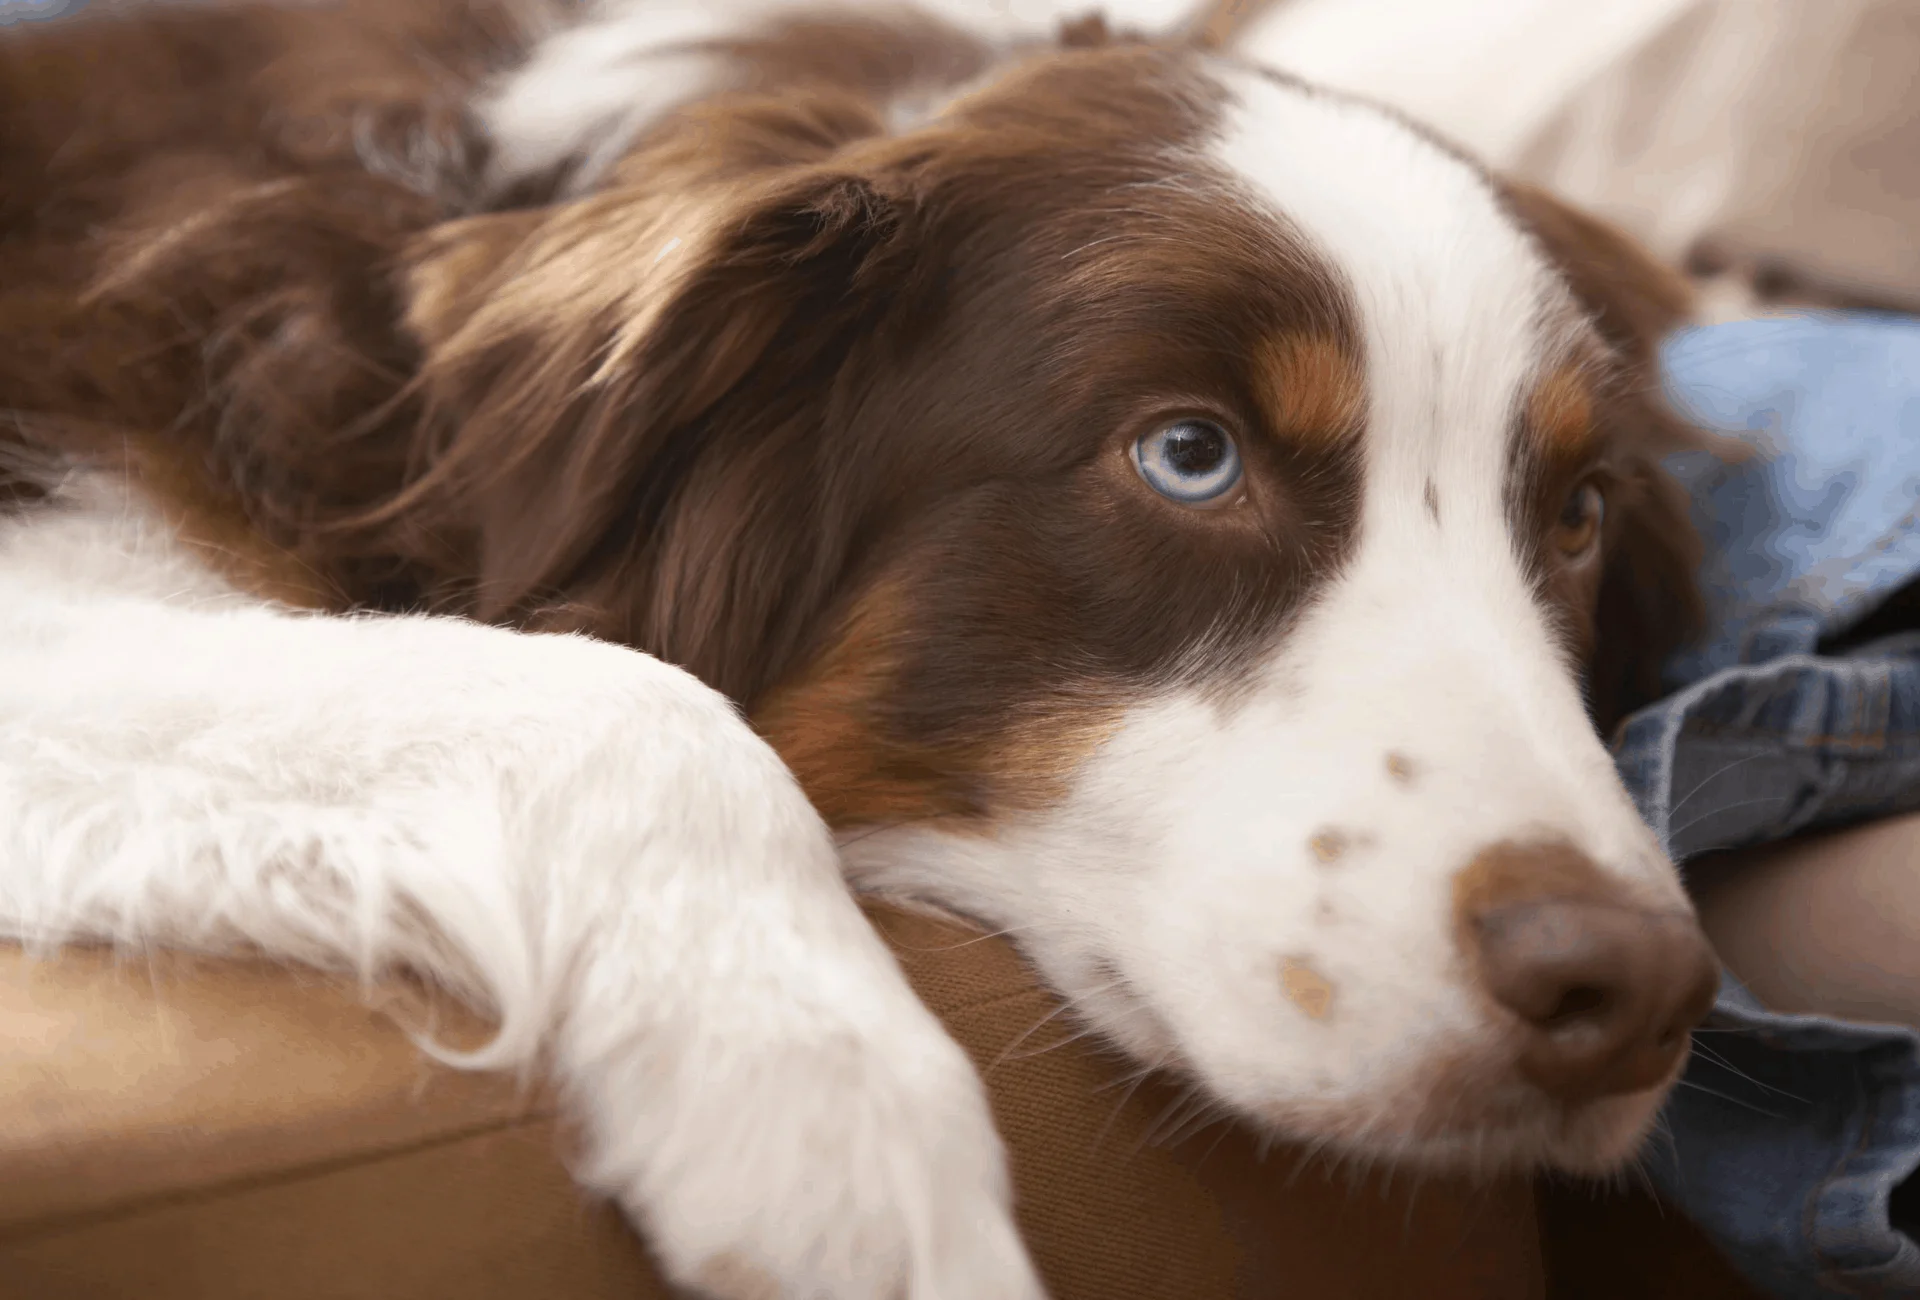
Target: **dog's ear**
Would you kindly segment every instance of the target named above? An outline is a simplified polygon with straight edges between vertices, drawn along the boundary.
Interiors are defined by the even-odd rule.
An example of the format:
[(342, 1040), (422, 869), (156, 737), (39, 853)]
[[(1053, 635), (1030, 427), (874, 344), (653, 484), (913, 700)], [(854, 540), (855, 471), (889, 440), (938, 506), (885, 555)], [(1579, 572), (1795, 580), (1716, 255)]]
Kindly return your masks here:
[(1537, 189), (1511, 183), (1505, 188), (1509, 205), (1558, 266), (1573, 293), (1617, 357), (1616, 371), (1598, 395), (1595, 414), (1621, 479), (1608, 501), (1604, 565), (1596, 609), (1594, 654), (1589, 667), (1590, 702), (1597, 723), (1605, 733), (1630, 712), (1660, 695), (1663, 662), (1701, 631), (1704, 615), (1696, 578), (1701, 552), (1684, 491), (1662, 467), (1662, 459), (1679, 450), (1711, 446), (1714, 440), (1682, 419), (1663, 398), (1658, 352), (1661, 339), (1688, 319), (1693, 299), (1688, 284), (1617, 229)]
[(410, 323), (426, 354), (420, 380), (444, 440), (392, 516), (464, 536), (479, 579), (469, 607), (477, 617), (585, 630), (637, 645), (687, 667), (736, 699), (748, 699), (782, 663), (812, 601), (824, 600), (839, 560), (801, 481), (818, 445), (810, 436), (851, 341), (870, 335), (872, 318), (911, 276), (898, 262), (901, 205), (865, 177), (823, 170), (784, 177), (767, 188), (699, 187), (658, 197), (607, 192), (544, 213), (491, 215), (440, 229), (415, 252)]

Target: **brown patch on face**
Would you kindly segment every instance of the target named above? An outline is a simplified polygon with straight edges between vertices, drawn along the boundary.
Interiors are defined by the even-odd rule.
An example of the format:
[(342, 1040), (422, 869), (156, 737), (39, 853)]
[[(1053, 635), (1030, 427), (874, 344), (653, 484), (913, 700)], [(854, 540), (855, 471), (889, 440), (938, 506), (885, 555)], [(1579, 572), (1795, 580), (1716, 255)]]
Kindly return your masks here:
[[(1599, 561), (1570, 572), (1541, 547), (1538, 568), (1546, 601), (1560, 616), (1570, 653), (1586, 665), (1590, 710), (1603, 733), (1629, 712), (1659, 695), (1663, 662), (1695, 634), (1705, 619), (1695, 579), (1700, 545), (1692, 527), (1686, 497), (1659, 462), (1672, 451), (1710, 445), (1704, 434), (1684, 422), (1663, 400), (1658, 360), (1659, 341), (1689, 314), (1691, 293), (1682, 276), (1645, 253), (1621, 232), (1538, 189), (1508, 182), (1500, 187), (1509, 210), (1555, 265), (1607, 352), (1587, 359), (1587, 399), (1593, 433), (1587, 447), (1602, 474), (1606, 511)], [(1509, 514), (1522, 541), (1538, 546), (1552, 527), (1582, 469), (1577, 458), (1564, 454), (1519, 456)], [(1569, 384), (1537, 413), (1573, 428), (1579, 404)]]
[(1592, 455), (1600, 437), (1594, 418), (1594, 403), (1590, 378), (1583, 366), (1567, 365), (1556, 369), (1535, 388), (1527, 402), (1525, 416), (1526, 429), (1533, 443), (1548, 456), (1561, 462), (1582, 462)]
[(1259, 363), (1268, 381), (1263, 393), (1268, 414), (1281, 437), (1312, 446), (1338, 445), (1359, 437), (1365, 408), (1364, 380), (1358, 362), (1341, 342), (1328, 336), (1288, 334), (1276, 337), (1264, 347)]
[(938, 772), (901, 751), (884, 733), (883, 701), (899, 670), (898, 647), (904, 616), (898, 591), (883, 586), (870, 591), (850, 616), (840, 637), (792, 683), (775, 689), (754, 712), (754, 725), (786, 762), (823, 818), (834, 828), (959, 818), (972, 809), (943, 789)]
[(1337, 861), (1344, 855), (1350, 844), (1349, 837), (1342, 831), (1330, 828), (1318, 832), (1309, 839), (1308, 846), (1309, 851), (1316, 861), (1323, 864), (1331, 864)]
[(1597, 631), (1594, 615), (1604, 569), (1602, 548), (1607, 492), (1617, 451), (1601, 419), (1603, 398), (1619, 380), (1616, 360), (1589, 340), (1573, 358), (1551, 369), (1527, 396), (1515, 428), (1508, 513), (1568, 659), (1584, 667), (1596, 653)]
[(1336, 990), (1334, 985), (1315, 969), (1306, 958), (1287, 957), (1282, 960), (1280, 973), (1283, 989), (1289, 1000), (1311, 1019), (1322, 1020), (1329, 1014)]
[(1086, 700), (1077, 702), (1059, 701), (1050, 715), (1013, 720), (987, 753), (981, 768), (992, 773), (1002, 792), (995, 807), (1010, 811), (1048, 806), (1066, 797), (1069, 778), (1082, 762), (1117, 732), (1122, 721), (1122, 705), (1112, 701)]
[(1411, 759), (1402, 753), (1396, 751), (1387, 753), (1384, 763), (1385, 770), (1390, 779), (1399, 785), (1406, 786), (1412, 783), (1415, 773), (1415, 768)]
[(999, 719), (990, 731), (946, 740), (913, 732), (898, 718), (912, 616), (899, 584), (882, 581), (860, 600), (841, 634), (795, 682), (776, 688), (754, 712), (753, 723), (788, 765), (823, 818), (834, 828), (937, 822), (962, 830), (984, 814), (1044, 806), (1065, 797), (1069, 775), (1118, 727), (1120, 709), (1115, 703), (1091, 697), (1055, 699), (1050, 706)]

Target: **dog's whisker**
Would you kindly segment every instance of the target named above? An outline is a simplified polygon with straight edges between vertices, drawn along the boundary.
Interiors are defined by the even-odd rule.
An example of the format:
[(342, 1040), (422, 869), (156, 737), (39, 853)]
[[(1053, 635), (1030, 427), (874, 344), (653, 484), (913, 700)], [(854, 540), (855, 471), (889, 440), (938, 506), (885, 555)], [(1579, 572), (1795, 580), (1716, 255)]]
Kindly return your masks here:
[[(1094, 1035), (1098, 1030), (1088, 1026), (1035, 1052), (1017, 1056), (1018, 1049), (1040, 1030), (1063, 1016), (1078, 1014), (1079, 1009), (1075, 1001), (1064, 1001), (1043, 1016), (1006, 1046), (986, 1069), (985, 1074), (1009, 1060), (1031, 1059), (1068, 1044)], [(1108, 983), (1081, 991), (1075, 998), (1094, 996), (1123, 984), (1124, 980), (1118, 977)]]
[(1715, 781), (1748, 763), (1772, 756), (1767, 754), (1752, 754), (1726, 763), (1711, 773), (1699, 779), (1687, 794), (1666, 811), (1669, 821), (1696, 796), (1703, 792)]
[(1683, 1089), (1699, 1092), (1760, 1115), (1777, 1120), (1787, 1119), (1784, 1115), (1683, 1077), (1676, 1086)]
[(1809, 1099), (1759, 1079), (1736, 1065), (1722, 1054), (1711, 1048), (1708, 1044), (1696, 1042), (1693, 1047), (1711, 1062), (1753, 1086), (1805, 1105), (1811, 1104)]
[(1714, 817), (1745, 808), (1776, 805), (1795, 802), (1800, 796), (1793, 791), (1779, 794), (1734, 802), (1729, 804), (1718, 805), (1680, 826), (1669, 826), (1668, 835), (1672, 840)]

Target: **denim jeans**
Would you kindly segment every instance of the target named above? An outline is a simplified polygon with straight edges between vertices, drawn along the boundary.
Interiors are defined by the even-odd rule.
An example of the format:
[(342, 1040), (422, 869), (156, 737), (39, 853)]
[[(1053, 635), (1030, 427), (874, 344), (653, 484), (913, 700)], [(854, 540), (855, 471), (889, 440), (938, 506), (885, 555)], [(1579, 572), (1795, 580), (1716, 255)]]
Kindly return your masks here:
[[(1670, 398), (1702, 424), (1746, 441), (1758, 454), (1740, 465), (1689, 452), (1669, 466), (1689, 488), (1707, 552), (1701, 575), (1711, 617), (1708, 635), (1667, 665), (1669, 695), (1623, 722), (1613, 741), (1618, 767), (1646, 818), (1680, 862), (1709, 850), (1755, 845), (1801, 832), (1920, 808), (1920, 634), (1873, 614), (1920, 577), (1920, 322), (1900, 317), (1797, 315), (1694, 329), (1672, 338), (1664, 353)], [(1660, 1191), (1694, 1218), (1759, 1286), (1780, 1297), (1920, 1296), (1920, 1246), (1901, 1229), (1905, 1199), (1893, 1192), (1920, 1167), (1920, 1037), (1907, 1029), (1767, 1012), (1728, 974), (1716, 1009), (1703, 1029), (1648, 1162)]]

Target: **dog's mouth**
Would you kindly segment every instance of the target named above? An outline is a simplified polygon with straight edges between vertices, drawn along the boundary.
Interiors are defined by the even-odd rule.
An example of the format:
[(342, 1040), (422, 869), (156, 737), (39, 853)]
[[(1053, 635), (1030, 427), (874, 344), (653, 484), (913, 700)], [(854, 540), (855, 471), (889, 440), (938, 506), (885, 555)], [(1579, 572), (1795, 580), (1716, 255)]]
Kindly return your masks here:
[(1587, 1177), (1606, 1177), (1631, 1164), (1651, 1134), (1669, 1087), (1659, 1087), (1639, 1093), (1601, 1098), (1571, 1106), (1542, 1101), (1531, 1112), (1492, 1118), (1477, 1126), (1458, 1126), (1421, 1135), (1412, 1156), (1424, 1163), (1479, 1173), (1525, 1173), (1548, 1170)]
[(1497, 1031), (1471, 1047), (1405, 1068), (1393, 1084), (1359, 1095), (1259, 1099), (1242, 1090), (1221, 1088), (1185, 1049), (1174, 1022), (1116, 976), (1072, 996), (1078, 1012), (1132, 1058), (1189, 1081), (1283, 1143), (1367, 1162), (1385, 1161), (1431, 1172), (1493, 1177), (1549, 1171), (1584, 1177), (1605, 1177), (1630, 1166), (1654, 1130), (1661, 1107), (1685, 1070), (1685, 1042), (1667, 1075), (1646, 1088), (1568, 1100), (1557, 1098), (1527, 1080), (1518, 1066), (1513, 1042)]
[(1632, 1165), (1656, 1127), (1659, 1112), (1684, 1068), (1684, 1059), (1664, 1082), (1647, 1089), (1569, 1103), (1555, 1100), (1517, 1079), (1493, 1083), (1484, 1071), (1465, 1071), (1458, 1082), (1437, 1071), (1425, 1086), (1415, 1084), (1373, 1105), (1310, 1106), (1278, 1103), (1260, 1108), (1256, 1117), (1291, 1141), (1328, 1148), (1354, 1158), (1395, 1163), (1433, 1172), (1488, 1178), (1550, 1171), (1581, 1177), (1606, 1177)]

